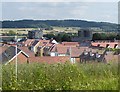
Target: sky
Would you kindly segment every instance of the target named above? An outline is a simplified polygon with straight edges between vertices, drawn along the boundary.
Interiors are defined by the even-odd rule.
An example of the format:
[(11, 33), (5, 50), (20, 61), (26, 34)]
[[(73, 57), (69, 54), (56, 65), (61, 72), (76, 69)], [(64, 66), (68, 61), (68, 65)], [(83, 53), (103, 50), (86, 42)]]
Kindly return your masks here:
[(37, 0), (34, 0), (34, 2), (32, 2), (29, 0), (23, 0), (25, 1), (19, 0), (12, 0), (8, 2), (8, 0), (5, 0), (0, 3), (0, 7), (2, 4), (2, 20), (17, 20), (26, 19), (43, 20), (47, 20), (64, 19), (73, 19), (86, 20), (90, 21), (105, 22), (118, 23), (118, 0), (102, 0), (99, 2), (97, 2), (97, 0), (77, 0), (69, 0), (67, 2), (63, 2), (63, 0), (57, 0), (56, 2), (52, 2), (55, 0), (47, 0), (47, 2), (41, 0), (41, 2)]
[(120, 0), (0, 0), (3, 2), (118, 2)]

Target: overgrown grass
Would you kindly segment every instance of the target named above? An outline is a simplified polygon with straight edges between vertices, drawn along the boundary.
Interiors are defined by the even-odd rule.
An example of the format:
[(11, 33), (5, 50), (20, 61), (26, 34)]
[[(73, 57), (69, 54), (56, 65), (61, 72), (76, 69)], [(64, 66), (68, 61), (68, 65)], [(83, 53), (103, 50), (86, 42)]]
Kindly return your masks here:
[(18, 65), (18, 78), (16, 82), (15, 73), (15, 65), (9, 65), (3, 66), (3, 77), (2, 75), (3, 82), (2, 86), (3, 90), (44, 90), (42, 89), (47, 90), (117, 90), (118, 88), (118, 65), (113, 63), (109, 64), (97, 63), (99, 64), (73, 64), (67, 63), (63, 64), (57, 63), (59, 64), (41, 64), (36, 63), (32, 64), (28, 64)]

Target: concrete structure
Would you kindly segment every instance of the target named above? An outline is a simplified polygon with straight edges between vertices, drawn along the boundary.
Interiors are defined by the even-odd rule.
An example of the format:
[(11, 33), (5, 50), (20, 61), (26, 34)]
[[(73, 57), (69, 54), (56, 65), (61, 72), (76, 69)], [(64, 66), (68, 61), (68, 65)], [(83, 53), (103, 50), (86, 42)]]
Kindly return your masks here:
[(39, 39), (43, 37), (43, 31), (41, 30), (31, 30), (33, 31), (29, 31), (28, 34), (28, 38), (31, 39)]
[(73, 37), (72, 40), (72, 41), (79, 42), (88, 41), (92, 40), (92, 30), (88, 29), (82, 29), (78, 30), (78, 36), (77, 37)]

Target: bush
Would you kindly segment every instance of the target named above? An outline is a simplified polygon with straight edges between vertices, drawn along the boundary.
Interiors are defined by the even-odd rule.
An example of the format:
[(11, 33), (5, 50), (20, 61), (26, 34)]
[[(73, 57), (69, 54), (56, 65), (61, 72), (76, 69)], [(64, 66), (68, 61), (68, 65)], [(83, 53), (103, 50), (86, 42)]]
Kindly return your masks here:
[(43, 63), (43, 64), (34, 63), (32, 64), (24, 64), (18, 65), (18, 78), (16, 82), (15, 73), (15, 65), (9, 65), (3, 66), (3, 77), (2, 75), (3, 83), (3, 90), (117, 90), (118, 88), (118, 71), (117, 64), (105, 64), (101, 63), (97, 64), (73, 64), (67, 63), (63, 64), (59, 63), (55, 64), (47, 64)]

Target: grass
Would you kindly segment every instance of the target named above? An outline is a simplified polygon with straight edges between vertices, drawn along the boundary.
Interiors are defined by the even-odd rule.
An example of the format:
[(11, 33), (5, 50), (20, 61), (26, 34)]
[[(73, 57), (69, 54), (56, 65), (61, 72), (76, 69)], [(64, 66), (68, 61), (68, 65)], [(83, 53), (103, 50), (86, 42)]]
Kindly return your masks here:
[(18, 78), (16, 82), (15, 73), (15, 65), (9, 65), (3, 66), (2, 79), (3, 80), (2, 85), (2, 89), (5, 90), (118, 90), (118, 65), (113, 63), (107, 64), (100, 63), (98, 64), (71, 64), (67, 62), (68, 63), (63, 64), (57, 63), (59, 64), (40, 64), (36, 63), (30, 64), (24, 64), (18, 65)]

